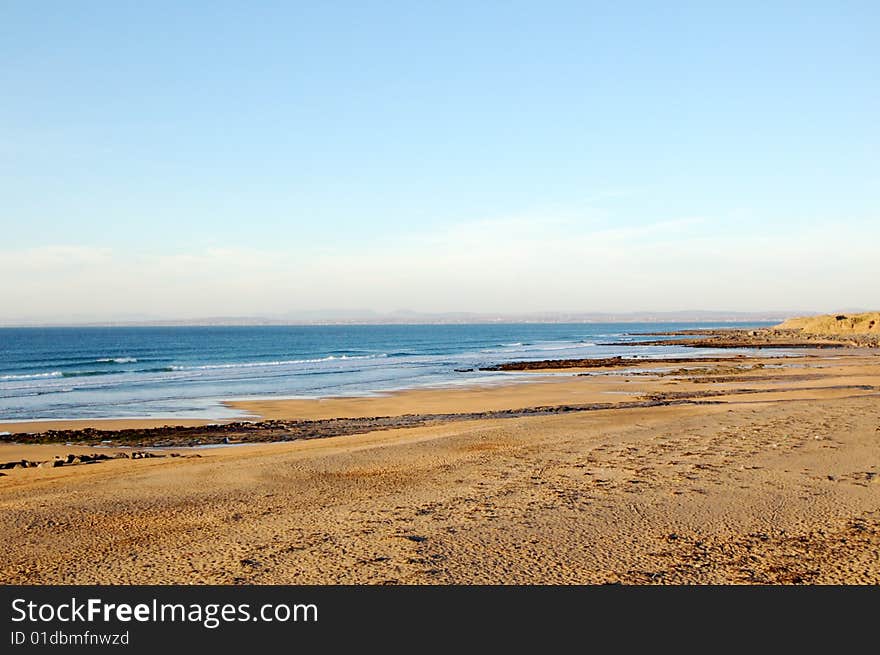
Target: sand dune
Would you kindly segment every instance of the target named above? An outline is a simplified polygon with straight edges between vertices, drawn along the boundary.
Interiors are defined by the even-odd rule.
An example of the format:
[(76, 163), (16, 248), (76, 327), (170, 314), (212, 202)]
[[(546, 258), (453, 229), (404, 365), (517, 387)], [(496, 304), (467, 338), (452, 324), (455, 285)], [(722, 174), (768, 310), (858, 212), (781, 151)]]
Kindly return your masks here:
[(858, 314), (844, 314), (802, 317), (789, 319), (778, 325), (777, 329), (787, 329), (798, 330), (808, 334), (825, 335), (870, 334), (880, 335), (880, 312), (869, 312)]

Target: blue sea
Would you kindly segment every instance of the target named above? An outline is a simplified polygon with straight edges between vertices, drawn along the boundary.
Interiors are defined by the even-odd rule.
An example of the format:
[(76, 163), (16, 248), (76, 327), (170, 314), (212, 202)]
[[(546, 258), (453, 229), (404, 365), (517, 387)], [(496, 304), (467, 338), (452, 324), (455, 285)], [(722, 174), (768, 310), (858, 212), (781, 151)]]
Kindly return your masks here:
[[(637, 345), (642, 341), (658, 339), (637, 333), (693, 328), (762, 326), (758, 323), (665, 323), (581, 323), (559, 324), (391, 325), (328, 326), (0, 328), (0, 421), (51, 419), (147, 417), (230, 418), (241, 414), (222, 405), (221, 400), (270, 397), (304, 398), (367, 395), (401, 389), (469, 384), (490, 384), (524, 374), (478, 371), (481, 366), (511, 361), (585, 357), (707, 355), (716, 351)], [(626, 347), (608, 345), (620, 341), (634, 344)]]

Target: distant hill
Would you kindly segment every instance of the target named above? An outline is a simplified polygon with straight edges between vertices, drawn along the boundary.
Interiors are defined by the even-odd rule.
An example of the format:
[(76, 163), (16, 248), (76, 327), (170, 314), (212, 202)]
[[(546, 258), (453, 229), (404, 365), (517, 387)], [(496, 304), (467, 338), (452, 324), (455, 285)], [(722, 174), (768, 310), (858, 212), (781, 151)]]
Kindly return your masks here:
[(780, 329), (792, 329), (801, 331), (808, 334), (827, 335), (865, 334), (880, 335), (880, 312), (864, 312), (866, 313), (826, 315), (791, 318), (776, 326)]
[(751, 323), (775, 322), (796, 313), (792, 311), (774, 311), (754, 312), (691, 310), (656, 312), (643, 311), (614, 313), (608, 312), (563, 312), (495, 313), (455, 312), (435, 313), (400, 310), (389, 312), (378, 312), (367, 310), (348, 310), (340, 309), (290, 313), (285, 315), (221, 316), (198, 318), (121, 317), (116, 319), (55, 319), (36, 319), (0, 320), (0, 327), (77, 326), (246, 326), (269, 325), (334, 325), (389, 324), (463, 324), (534, 323), (712, 323), (732, 322)]

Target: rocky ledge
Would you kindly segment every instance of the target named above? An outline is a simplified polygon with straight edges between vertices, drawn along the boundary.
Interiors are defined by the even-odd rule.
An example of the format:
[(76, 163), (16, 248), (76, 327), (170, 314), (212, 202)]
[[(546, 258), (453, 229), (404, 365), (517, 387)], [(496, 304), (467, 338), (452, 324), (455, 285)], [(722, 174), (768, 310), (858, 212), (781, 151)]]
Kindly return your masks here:
[(634, 342), (618, 342), (605, 345), (622, 346), (645, 345), (658, 346), (680, 346), (698, 348), (852, 348), (880, 348), (880, 335), (874, 334), (845, 333), (837, 334), (818, 334), (805, 332), (801, 330), (774, 327), (758, 329), (686, 330), (675, 332), (642, 333), (637, 336), (662, 336), (667, 338), (657, 340)]
[(129, 452), (119, 452), (112, 455), (104, 453), (80, 454), (69, 454), (65, 456), (55, 455), (52, 460), (37, 461), (24, 459), (7, 462), (0, 462), (0, 470), (36, 468), (53, 468), (89, 464), (93, 464), (112, 459), (134, 459), (132, 460), (171, 457), (181, 457), (180, 453), (160, 453), (145, 451), (133, 451)]
[[(880, 348), (880, 335), (866, 334), (816, 335), (793, 329), (773, 328), (757, 329), (732, 329), (712, 330), (694, 329), (671, 332), (638, 333), (633, 336), (656, 336), (665, 338), (638, 342), (627, 341), (601, 344), (617, 347), (649, 346), (675, 346), (695, 348), (741, 349), (864, 348)], [(520, 371), (583, 368), (615, 368), (649, 364), (665, 364), (700, 361), (693, 358), (666, 358), (626, 357), (619, 356), (607, 358), (563, 359), (510, 362), (483, 367), (482, 371)]]
[[(700, 363), (701, 359), (693, 357), (665, 358), (630, 357), (617, 356), (606, 358), (562, 359), (508, 362), (481, 368), (480, 371), (526, 371), (533, 370), (621, 368), (648, 365), (664, 365), (682, 363)], [(746, 358), (741, 355), (736, 357), (724, 358), (732, 361), (739, 361)], [(706, 361), (717, 361), (714, 359)]]
[[(277, 442), (325, 438), (400, 428), (434, 425), (446, 422), (512, 418), (614, 409), (626, 409), (676, 404), (703, 404), (707, 402), (696, 397), (668, 399), (647, 398), (630, 402), (573, 404), (528, 407), (516, 409), (458, 413), (412, 414), (397, 416), (387, 416), (309, 420), (239, 422), (201, 426), (169, 426), (154, 428), (115, 430), (100, 430), (89, 428), (78, 430), (53, 430), (32, 434), (0, 435), (0, 443), (37, 444), (65, 443), (71, 445), (99, 445), (107, 447), (171, 448)], [(137, 451), (117, 456), (138, 459)], [(150, 457), (163, 455), (162, 453), (149, 452), (141, 456)], [(22, 462), (11, 462), (14, 467)]]

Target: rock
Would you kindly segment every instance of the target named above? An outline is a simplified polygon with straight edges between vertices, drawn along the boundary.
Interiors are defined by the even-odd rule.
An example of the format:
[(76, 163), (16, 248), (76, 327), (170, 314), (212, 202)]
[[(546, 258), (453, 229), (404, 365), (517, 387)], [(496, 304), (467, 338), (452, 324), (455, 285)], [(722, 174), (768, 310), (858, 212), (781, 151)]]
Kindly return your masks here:
[(52, 465), (54, 467), (60, 467), (64, 465), (66, 461), (59, 459), (55, 460), (53, 460)]

